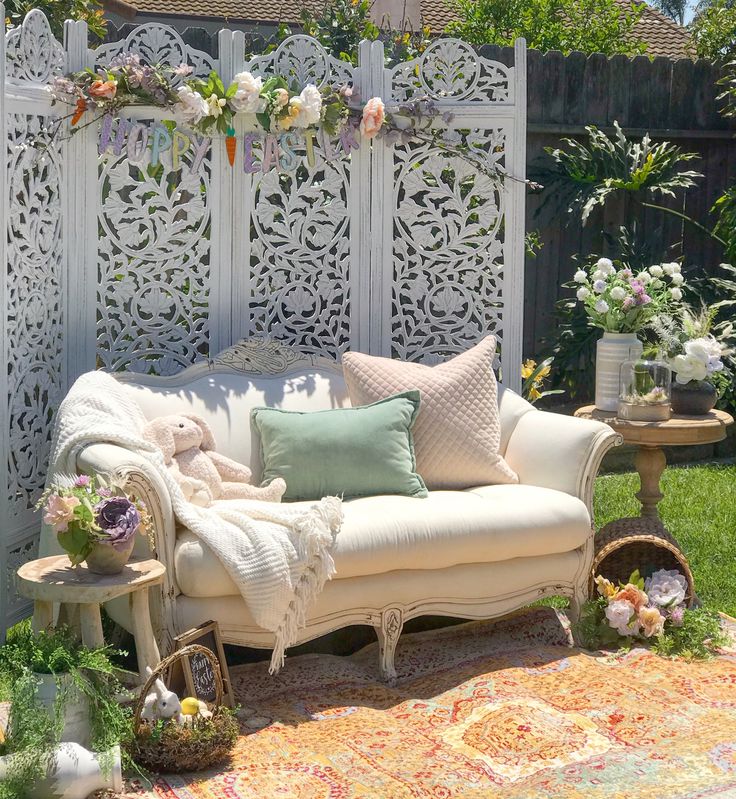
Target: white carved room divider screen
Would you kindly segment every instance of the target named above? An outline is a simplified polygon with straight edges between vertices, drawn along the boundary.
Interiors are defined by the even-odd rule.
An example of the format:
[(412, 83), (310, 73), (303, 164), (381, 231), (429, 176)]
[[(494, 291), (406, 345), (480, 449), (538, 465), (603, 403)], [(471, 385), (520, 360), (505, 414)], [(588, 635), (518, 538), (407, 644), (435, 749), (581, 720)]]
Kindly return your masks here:
[[(66, 22), (65, 48), (53, 38), (41, 11), (34, 11), (2, 41), (0, 134), (6, 141), (6, 170), (0, 170), (6, 233), (0, 240), (4, 268), (0, 282), (4, 368), (2, 372), (2, 485), (7, 487), (0, 516), (0, 632), (28, 611), (13, 591), (13, 572), (35, 549), (39, 520), (32, 507), (42, 488), (53, 414), (72, 379), (91, 368), (140, 370), (169, 375), (247, 335), (271, 335), (303, 349), (337, 358), (348, 348), (433, 362), (461, 350), (491, 331), (501, 338), (504, 382), (518, 388), (522, 325), (526, 68), (524, 42), (516, 43), (514, 68), (481, 58), (469, 46), (454, 40), (438, 40), (417, 60), (386, 69), (382, 43), (362, 42), (357, 66), (333, 59), (309, 36), (293, 36), (272, 53), (245, 62), (243, 33), (220, 31), (218, 59), (187, 46), (173, 28), (150, 24), (136, 29), (124, 40), (89, 49), (85, 23)], [(352, 83), (364, 99), (379, 94), (389, 105), (430, 95), (452, 117), (443, 136), (466, 145), (489, 165), (497, 164), (517, 180), (493, 178), (461, 157), (425, 141), (391, 144), (385, 138), (338, 157), (335, 143), (316, 138), (314, 166), (303, 160), (296, 170), (246, 174), (241, 159), (231, 168), (220, 136), (191, 173), (192, 151), (182, 156), (185, 167), (176, 171), (170, 158), (155, 170), (136, 165), (123, 155), (97, 157), (98, 127), (91, 126), (45, 149), (23, 146), (54, 117), (45, 88), (54, 75), (101, 63), (124, 51), (138, 52), (147, 63), (189, 63), (199, 77), (216, 68), (226, 83), (242, 69), (293, 77), (299, 84)], [(160, 109), (138, 107), (124, 110), (131, 122), (164, 118)]]

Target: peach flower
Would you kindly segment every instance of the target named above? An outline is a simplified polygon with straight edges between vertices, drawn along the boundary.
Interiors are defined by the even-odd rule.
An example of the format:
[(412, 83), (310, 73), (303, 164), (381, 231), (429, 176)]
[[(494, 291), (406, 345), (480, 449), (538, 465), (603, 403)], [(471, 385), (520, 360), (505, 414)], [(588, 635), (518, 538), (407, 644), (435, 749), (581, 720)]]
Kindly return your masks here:
[(98, 79), (93, 82), (89, 87), (88, 92), (91, 97), (100, 100), (111, 100), (115, 97), (117, 90), (117, 82), (114, 80), (109, 80), (105, 81)]
[(57, 494), (52, 494), (48, 499), (45, 508), (45, 512), (43, 520), (46, 524), (51, 525), (56, 533), (66, 531), (68, 527), (68, 523), (74, 518), (74, 509), (81, 504), (80, 500), (75, 496), (64, 497)]
[(378, 134), (384, 122), (385, 116), (385, 107), (381, 97), (373, 97), (365, 104), (360, 125), (360, 132), (363, 137), (367, 139), (372, 139)]
[(637, 615), (643, 606), (644, 607), (648, 602), (648, 598), (646, 594), (636, 586), (630, 583), (627, 584), (627, 585), (616, 593), (614, 597), (615, 600), (625, 600), (631, 603)]
[(665, 620), (657, 607), (642, 607), (638, 614), (638, 619), (643, 631), (645, 637), (651, 637), (660, 635), (663, 631)]

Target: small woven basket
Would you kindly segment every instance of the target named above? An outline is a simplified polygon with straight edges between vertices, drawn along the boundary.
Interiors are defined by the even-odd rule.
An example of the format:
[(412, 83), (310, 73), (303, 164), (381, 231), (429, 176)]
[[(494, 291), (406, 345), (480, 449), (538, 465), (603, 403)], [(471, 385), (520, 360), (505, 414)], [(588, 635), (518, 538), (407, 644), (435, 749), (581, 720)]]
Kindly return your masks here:
[(600, 530), (595, 539), (595, 553), (589, 581), (589, 595), (592, 599), (596, 595), (595, 576), (601, 575), (614, 583), (626, 583), (633, 572), (638, 569), (644, 579), (660, 569), (677, 570), (686, 578), (688, 586), (685, 602), (691, 608), (696, 597), (692, 573), (687, 560), (675, 538), (663, 526), (659, 520), (639, 517), (621, 519), (611, 522)]
[[(199, 645), (193, 644), (182, 648), (160, 662), (143, 687), (135, 707), (133, 724), (134, 738), (130, 754), (137, 763), (155, 772), (174, 773), (203, 770), (229, 757), (238, 735), (239, 728), (232, 712), (222, 706), (223, 686), (218, 660), (210, 650)], [(192, 726), (181, 726), (173, 721), (166, 722), (162, 729), (141, 718), (145, 700), (157, 678), (163, 678), (177, 661), (195, 654), (202, 655), (210, 661), (215, 679), (215, 700), (209, 707), (213, 714), (209, 719), (194, 719)]]

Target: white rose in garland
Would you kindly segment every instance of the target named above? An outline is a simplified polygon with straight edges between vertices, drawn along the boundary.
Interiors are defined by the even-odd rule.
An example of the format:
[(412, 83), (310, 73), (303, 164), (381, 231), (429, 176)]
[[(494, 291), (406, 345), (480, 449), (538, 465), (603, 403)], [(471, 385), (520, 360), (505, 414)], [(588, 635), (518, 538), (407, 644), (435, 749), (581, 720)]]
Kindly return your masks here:
[(174, 111), (177, 117), (183, 122), (194, 126), (209, 114), (209, 108), (206, 101), (199, 92), (195, 91), (185, 84), (177, 89), (178, 98), (174, 107)]
[(263, 82), (262, 78), (253, 76), (250, 72), (244, 71), (235, 75), (233, 82), (236, 84), (237, 88), (233, 96), (229, 98), (229, 103), (234, 112), (239, 113), (259, 113), (263, 111), (265, 107), (265, 101), (260, 95), (263, 86)]
[(301, 128), (306, 128), (317, 125), (320, 121), (322, 108), (322, 96), (318, 89), (312, 83), (304, 87), (299, 95), (291, 99), (290, 104), (290, 109), (296, 109), (296, 113), (291, 113), (291, 124), (296, 127)]

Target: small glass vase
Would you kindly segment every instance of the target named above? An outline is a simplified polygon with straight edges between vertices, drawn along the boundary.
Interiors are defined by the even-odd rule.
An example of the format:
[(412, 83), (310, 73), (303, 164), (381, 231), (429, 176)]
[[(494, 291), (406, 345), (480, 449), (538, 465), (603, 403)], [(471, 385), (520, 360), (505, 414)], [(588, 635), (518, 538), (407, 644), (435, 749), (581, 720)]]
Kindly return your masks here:
[(625, 361), (620, 367), (620, 390), (617, 416), (621, 419), (631, 421), (654, 422), (667, 421), (671, 416), (671, 369), (665, 361), (637, 359)]
[(117, 549), (109, 544), (103, 543), (99, 543), (95, 544), (92, 550), (85, 560), (88, 570), (93, 573), (103, 575), (120, 574), (130, 558), (135, 544), (135, 536), (131, 536), (130, 540), (123, 549)]

